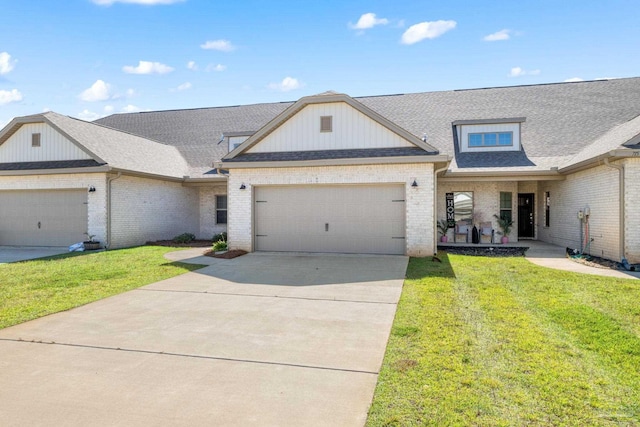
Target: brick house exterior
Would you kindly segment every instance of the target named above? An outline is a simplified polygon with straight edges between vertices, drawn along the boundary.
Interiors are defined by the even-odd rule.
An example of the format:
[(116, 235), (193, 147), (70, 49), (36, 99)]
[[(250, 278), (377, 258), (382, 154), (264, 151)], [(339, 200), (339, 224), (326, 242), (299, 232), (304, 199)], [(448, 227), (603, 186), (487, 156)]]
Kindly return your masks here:
[[(0, 200), (33, 202), (35, 191), (86, 190), (86, 215), (68, 227), (92, 234), (111, 248), (131, 246), (188, 232), (205, 239), (228, 229), (230, 247), (256, 251), (259, 227), (272, 227), (273, 235), (284, 232), (257, 210), (256, 192), (276, 188), (291, 189), (290, 196), (322, 187), (351, 190), (355, 201), (369, 197), (364, 189), (393, 186), (400, 194), (391, 201), (402, 205), (388, 207), (388, 218), (404, 228), (383, 238), (402, 240), (402, 253), (414, 256), (433, 255), (437, 244), (436, 221), (446, 218), (445, 201), (447, 194), (466, 194), (470, 201), (469, 220), (474, 223), (489, 222), (497, 229), (495, 215), (509, 215), (516, 225), (509, 236), (510, 241), (537, 239), (611, 259), (640, 263), (640, 205), (633, 198), (640, 174), (640, 78), (355, 98), (331, 92), (300, 99), (296, 102), (110, 115), (91, 124), (50, 112), (17, 118), (0, 131)], [(365, 243), (353, 246), (355, 252), (370, 252), (371, 242), (382, 238), (373, 219), (377, 200), (368, 201), (368, 212), (354, 213), (325, 207), (339, 202), (330, 198), (324, 202), (301, 197), (300, 203), (317, 203), (317, 211), (336, 213), (303, 239), (312, 239), (351, 223), (342, 236)], [(15, 244), (10, 239), (3, 242), (3, 230), (19, 227), (35, 236), (66, 209), (63, 203), (51, 207), (46, 221), (20, 220), (20, 206), (3, 210), (14, 219), (0, 219), (0, 244)], [(296, 200), (288, 200), (281, 219), (305, 232), (317, 218), (299, 216)], [(301, 232), (284, 233), (278, 247)]]

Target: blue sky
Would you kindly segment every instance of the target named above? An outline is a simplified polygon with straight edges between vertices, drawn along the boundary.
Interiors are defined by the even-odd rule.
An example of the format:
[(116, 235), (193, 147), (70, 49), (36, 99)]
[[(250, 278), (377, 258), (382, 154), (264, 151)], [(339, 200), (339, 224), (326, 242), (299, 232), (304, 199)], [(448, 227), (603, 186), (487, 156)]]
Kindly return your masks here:
[(610, 0), (606, 2), (562, 1), (331, 1), (95, 0), (0, 0), (3, 21), (0, 27), (0, 127), (15, 117), (50, 110), (88, 120), (119, 112), (205, 107), (295, 100), (303, 96), (333, 90), (357, 96), (557, 82), (570, 80), (640, 76), (640, 26), (637, 22), (640, 6), (636, 0)]

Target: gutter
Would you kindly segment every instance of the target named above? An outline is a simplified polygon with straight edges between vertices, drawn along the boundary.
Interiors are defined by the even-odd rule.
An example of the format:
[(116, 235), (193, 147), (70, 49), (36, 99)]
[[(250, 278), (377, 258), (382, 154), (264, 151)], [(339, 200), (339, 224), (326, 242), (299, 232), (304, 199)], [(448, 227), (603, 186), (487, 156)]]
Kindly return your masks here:
[(624, 165), (619, 165), (611, 164), (608, 158), (604, 158), (604, 164), (609, 167), (618, 170), (619, 174), (619, 222), (620, 226), (619, 233), (619, 251), (621, 258), (622, 262), (626, 261), (625, 250), (625, 202), (624, 198), (625, 188), (625, 179), (624, 181), (625, 170)]
[(233, 161), (221, 162), (217, 162), (213, 165), (220, 169), (226, 169), (241, 168), (245, 169), (254, 168), (279, 168), (300, 167), (323, 166), (345, 166), (377, 164), (397, 164), (420, 163), (429, 163), (446, 162), (450, 161), (449, 156), (443, 155), (424, 155), (420, 156), (406, 156), (384, 157), (352, 158), (332, 159), (310, 160), (269, 161), (253, 161), (237, 162)]
[(433, 226), (434, 234), (434, 256), (437, 256), (437, 242), (438, 238), (437, 225), (438, 220), (437, 216), (438, 184), (438, 175), (439, 173), (447, 170), (450, 165), (451, 160), (449, 160), (444, 167), (434, 170), (434, 186), (433, 209), (433, 214), (434, 222)]
[(122, 172), (118, 171), (116, 177), (111, 177), (107, 179), (107, 241), (105, 247), (107, 250), (110, 249), (111, 243), (112, 215), (112, 204), (111, 200), (112, 190), (112, 185), (111, 185), (114, 180), (118, 179), (122, 176)]

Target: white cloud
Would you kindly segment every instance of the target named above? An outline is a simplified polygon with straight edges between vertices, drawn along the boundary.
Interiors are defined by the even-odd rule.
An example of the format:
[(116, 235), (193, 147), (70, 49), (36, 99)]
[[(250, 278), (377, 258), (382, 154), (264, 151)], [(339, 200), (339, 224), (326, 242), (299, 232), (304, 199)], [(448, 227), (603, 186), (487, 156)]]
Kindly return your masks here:
[(182, 2), (186, 0), (92, 0), (93, 3), (99, 5), (110, 6), (116, 3), (131, 4), (136, 4), (152, 6), (153, 5), (167, 5)]
[(124, 107), (123, 106), (122, 112), (129, 113), (137, 112), (140, 111), (140, 108), (134, 105), (133, 105), (130, 104)]
[(450, 20), (437, 20), (439, 21), (424, 22), (410, 26), (403, 34), (401, 40), (401, 44), (411, 45), (426, 39), (434, 39), (455, 28), (457, 24), (456, 21)]
[(220, 64), (215, 65), (213, 64), (209, 64), (206, 69), (207, 72), (213, 72), (211, 71), (221, 72), (226, 70), (227, 66)]
[(581, 82), (585, 80), (579, 77), (574, 77), (565, 80), (562, 82)]
[(128, 88), (126, 92), (126, 97), (129, 98), (136, 96), (137, 96), (137, 92), (132, 88)]
[(89, 102), (103, 101), (112, 98), (111, 90), (111, 86), (102, 80), (97, 80), (91, 87), (83, 91), (79, 96), (81, 100)]
[(290, 77), (286, 77), (279, 83), (270, 83), (268, 86), (270, 89), (286, 92), (301, 88), (305, 85), (298, 80), (298, 79)]
[(198, 70), (198, 67), (195, 61), (189, 61), (187, 64), (187, 68), (191, 70), (196, 71)]
[(90, 111), (86, 109), (84, 110), (78, 114), (78, 118), (79, 118), (86, 121), (92, 121), (102, 117), (103, 116), (95, 112)]
[(8, 73), (12, 71), (15, 66), (17, 62), (17, 60), (12, 60), (10, 54), (6, 52), (0, 52), (0, 75), (8, 74)]
[(139, 61), (138, 66), (125, 66), (121, 69), (126, 73), (133, 74), (164, 74), (172, 72), (174, 68), (158, 62), (144, 61)]
[(107, 114), (110, 114), (114, 111), (114, 107), (111, 105), (106, 105), (104, 108), (104, 112)]
[(0, 105), (8, 104), (9, 103), (21, 101), (23, 99), (23, 95), (16, 89), (14, 89), (10, 91), (4, 90), (0, 90)]
[(483, 38), (484, 41), (496, 41), (509, 40), (511, 35), (512, 31), (508, 29), (504, 29), (488, 35)]
[(215, 50), (225, 52), (229, 52), (235, 50), (236, 48), (230, 41), (222, 39), (218, 40), (207, 41), (199, 46), (206, 50)]
[(538, 75), (542, 72), (538, 69), (528, 71), (520, 67), (513, 67), (507, 76), (510, 77), (519, 77), (527, 75)]
[(172, 92), (182, 91), (190, 89), (192, 86), (193, 85), (189, 82), (184, 82), (186, 83), (181, 84), (175, 88), (169, 90)]
[(388, 19), (384, 18), (376, 18), (376, 13), (365, 13), (360, 17), (358, 21), (355, 25), (350, 23), (349, 24), (350, 28), (355, 29), (361, 30), (368, 29), (372, 28), (377, 25), (385, 25), (389, 23)]

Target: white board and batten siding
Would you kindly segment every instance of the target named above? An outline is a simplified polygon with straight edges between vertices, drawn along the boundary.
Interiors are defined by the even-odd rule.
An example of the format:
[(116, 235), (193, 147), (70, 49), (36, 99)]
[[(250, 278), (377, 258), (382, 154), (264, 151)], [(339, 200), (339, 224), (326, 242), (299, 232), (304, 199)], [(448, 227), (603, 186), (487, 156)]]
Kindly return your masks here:
[[(414, 147), (411, 143), (374, 120), (344, 102), (329, 103), (308, 105), (276, 129), (263, 140), (251, 148), (246, 152), (251, 153), (328, 150)], [(320, 121), (322, 116), (332, 116), (332, 132), (320, 132)]]
[[(76, 160), (92, 159), (89, 155), (49, 125), (45, 123), (23, 124), (18, 131), (0, 146), (0, 163), (29, 162)], [(32, 134), (40, 133), (40, 147), (32, 147)]]

